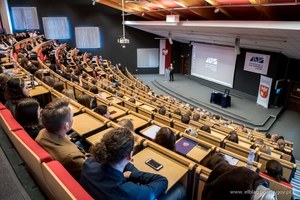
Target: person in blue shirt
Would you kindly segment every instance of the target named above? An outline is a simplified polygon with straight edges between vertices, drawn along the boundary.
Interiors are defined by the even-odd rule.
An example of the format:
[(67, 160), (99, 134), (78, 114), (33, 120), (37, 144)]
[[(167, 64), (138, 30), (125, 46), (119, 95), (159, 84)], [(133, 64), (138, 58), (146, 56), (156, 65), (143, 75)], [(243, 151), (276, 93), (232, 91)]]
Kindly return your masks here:
[(165, 191), (167, 189), (168, 183), (167, 179), (161, 175), (143, 172), (138, 170), (130, 163), (134, 144), (134, 138), (131, 132), (126, 128), (116, 128), (105, 134), (100, 142), (93, 146), (91, 150), (92, 157), (89, 157), (85, 162), (82, 168), (82, 172), (80, 182), (83, 187), (93, 198), (103, 200), (107, 199), (111, 200), (115, 199), (138, 200), (138, 199), (149, 200), (156, 199), (162, 195)]

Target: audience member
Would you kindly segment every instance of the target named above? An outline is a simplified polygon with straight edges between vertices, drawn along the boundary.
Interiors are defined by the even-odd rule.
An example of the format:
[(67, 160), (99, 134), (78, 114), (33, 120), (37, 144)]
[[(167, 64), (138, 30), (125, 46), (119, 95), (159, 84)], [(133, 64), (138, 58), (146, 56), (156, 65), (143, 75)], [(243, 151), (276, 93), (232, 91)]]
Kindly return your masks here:
[(134, 139), (132, 134), (127, 128), (116, 128), (104, 135), (101, 141), (92, 147), (91, 151), (92, 157), (87, 159), (83, 165), (80, 183), (91, 196), (96, 199), (155, 199), (162, 195), (167, 188), (167, 179), (159, 175), (138, 171), (130, 162), (132, 156), (132, 152), (134, 144)]
[(198, 122), (200, 118), (200, 114), (198, 113), (194, 113), (193, 118), (194, 121)]
[(160, 145), (170, 150), (175, 151), (175, 148), (176, 138), (173, 132), (170, 128), (166, 127), (161, 127), (159, 131), (158, 131), (154, 140), (154, 142), (155, 142)]
[(162, 115), (165, 115), (166, 113), (166, 108), (163, 106), (159, 108), (158, 113)]
[(227, 141), (228, 140), (232, 142), (237, 143), (239, 142), (238, 136), (236, 132), (237, 131), (232, 130), (234, 131), (231, 131), (227, 137)]
[(276, 193), (265, 186), (268, 186), (268, 182), (253, 171), (245, 167), (238, 167), (228, 164), (225, 160), (222, 155), (218, 154), (214, 154), (208, 162), (207, 167), (210, 167), (212, 170), (205, 184), (202, 194), (202, 200), (229, 199), (258, 200), (273, 200), (277, 199)]
[(208, 133), (211, 133), (211, 130), (209, 126), (208, 125), (204, 125), (199, 129), (202, 130)]
[(44, 83), (51, 87), (53, 87), (55, 82), (54, 78), (50, 76), (45, 76), (44, 79)]
[(25, 130), (31, 137), (31, 138), (35, 139), (39, 132), (43, 127), (40, 122), (40, 107), (39, 103), (36, 99), (30, 98), (24, 98), (20, 100), (19, 101), (16, 106), (15, 115), (16, 120), (20, 123)]
[(95, 112), (108, 119), (110, 119), (110, 114), (107, 106), (105, 105), (100, 105), (94, 108), (94, 112)]
[(89, 96), (85, 94), (80, 95), (77, 99), (78, 103), (79, 103), (84, 106), (90, 109), (91, 107), (91, 101)]
[(71, 99), (76, 101), (75, 95), (73, 89), (64, 89), (62, 92), (62, 94)]
[(79, 180), (80, 175), (82, 166), (85, 159), (85, 154), (80, 151), (75, 144), (71, 142), (66, 133), (71, 130), (73, 121), (72, 113), (67, 100), (61, 98), (57, 98), (51, 102), (42, 110), (41, 115), (42, 122), (45, 128), (41, 130), (35, 140), (45, 149), (52, 155), (52, 157), (62, 163), (62, 164), (76, 180)]
[(189, 124), (190, 120), (190, 119), (189, 115), (186, 115), (186, 114), (181, 117), (181, 122), (187, 124)]
[(266, 138), (271, 139), (271, 134), (267, 132), (268, 133), (265, 133)]
[(53, 89), (57, 90), (58, 92), (62, 93), (65, 88), (65, 84), (63, 82), (57, 81), (59, 82), (55, 82), (53, 86)]
[(182, 115), (180, 109), (178, 108), (174, 110), (174, 114), (181, 116)]
[(187, 127), (189, 128), (185, 129), (184, 133), (185, 131), (185, 133), (194, 137), (198, 137), (198, 135), (197, 130), (193, 127)]
[(128, 101), (135, 104), (136, 101), (135, 98), (132, 97), (128, 99)]
[(124, 119), (120, 121), (119, 120), (118, 125), (119, 125), (130, 130), (130, 131), (134, 131), (134, 126), (131, 120), (129, 119)]
[(280, 162), (279, 162), (275, 160), (269, 160), (266, 165), (266, 171), (269, 176), (273, 177), (276, 181), (281, 182), (279, 181), (289, 182), (284, 178), (282, 177), (283, 173), (283, 168)]
[(6, 101), (4, 97), (4, 94), (6, 86), (7, 83), (10, 78), (10, 76), (4, 73), (1, 73), (0, 76), (0, 102), (3, 104), (5, 104)]
[(13, 115), (14, 117), (15, 115), (15, 108), (18, 101), (19, 100), (23, 98), (29, 97), (29, 91), (27, 86), (22, 78), (12, 78), (8, 80), (5, 91), (4, 96), (6, 100), (5, 106), (10, 110)]

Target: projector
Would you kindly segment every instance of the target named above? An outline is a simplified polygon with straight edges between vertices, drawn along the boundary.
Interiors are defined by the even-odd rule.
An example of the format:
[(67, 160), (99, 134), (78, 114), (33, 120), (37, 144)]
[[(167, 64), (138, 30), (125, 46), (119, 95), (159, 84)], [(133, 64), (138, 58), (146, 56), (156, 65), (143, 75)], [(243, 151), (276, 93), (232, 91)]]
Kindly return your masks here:
[(123, 44), (129, 44), (130, 41), (128, 41), (130, 40), (124, 37), (120, 37), (122, 38), (118, 38), (118, 43)]

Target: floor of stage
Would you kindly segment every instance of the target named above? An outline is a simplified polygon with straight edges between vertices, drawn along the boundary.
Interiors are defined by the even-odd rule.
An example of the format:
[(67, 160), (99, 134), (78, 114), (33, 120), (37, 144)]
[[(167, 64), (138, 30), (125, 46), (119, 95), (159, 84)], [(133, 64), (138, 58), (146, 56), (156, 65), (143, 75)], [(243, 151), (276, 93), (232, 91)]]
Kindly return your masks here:
[[(300, 140), (300, 133), (299, 135), (300, 125), (299, 121), (300, 117), (300, 114), (293, 111), (285, 110), (281, 107), (277, 108), (265, 108), (257, 104), (253, 101), (248, 100), (239, 96), (231, 95), (231, 107), (226, 108), (222, 108), (218, 105), (210, 103), (210, 96), (213, 89), (202, 84), (201, 83), (191, 79), (187, 76), (179, 74), (175, 74), (175, 81), (173, 82), (168, 81), (165, 76), (156, 74), (154, 75), (135, 75), (141, 80), (148, 85), (158, 94), (163, 94), (177, 98), (196, 107), (201, 107), (213, 113), (221, 115), (228, 119), (243, 123), (252, 128), (256, 127), (263, 131), (268, 131), (271, 133), (276, 133), (285, 136), (286, 139), (295, 143)], [(295, 145), (294, 153), (296, 158), (300, 160), (300, 149), (299, 145)]]

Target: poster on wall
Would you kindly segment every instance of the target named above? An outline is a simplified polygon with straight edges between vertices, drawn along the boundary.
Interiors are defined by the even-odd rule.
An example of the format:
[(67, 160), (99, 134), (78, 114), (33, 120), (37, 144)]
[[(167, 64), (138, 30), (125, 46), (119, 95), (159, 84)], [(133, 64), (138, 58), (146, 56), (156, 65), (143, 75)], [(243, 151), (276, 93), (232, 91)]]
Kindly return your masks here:
[(245, 60), (244, 69), (246, 71), (248, 71), (260, 74), (266, 75), (268, 71), (269, 62), (270, 58), (270, 55), (259, 54), (255, 53), (246, 52), (246, 56)]
[(257, 104), (261, 105), (266, 108), (268, 108), (270, 94), (272, 82), (272, 78), (271, 78), (261, 75), (260, 82), (258, 90)]

